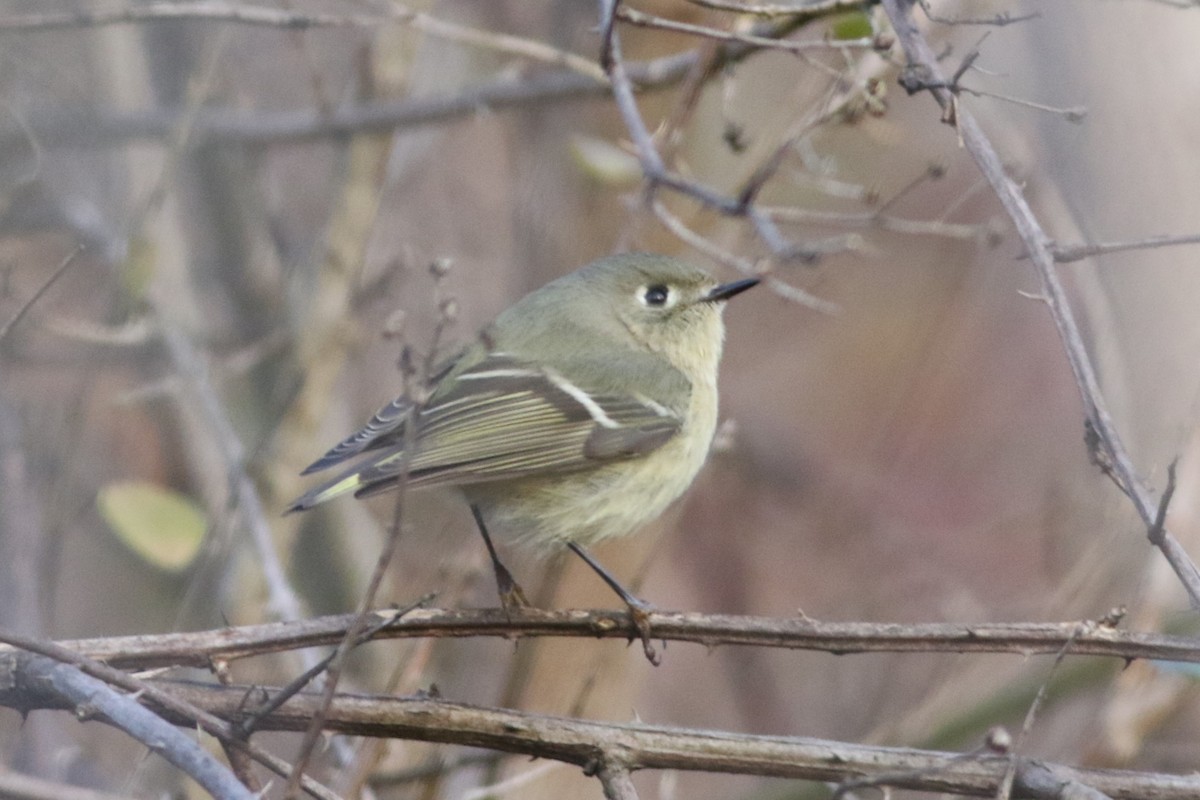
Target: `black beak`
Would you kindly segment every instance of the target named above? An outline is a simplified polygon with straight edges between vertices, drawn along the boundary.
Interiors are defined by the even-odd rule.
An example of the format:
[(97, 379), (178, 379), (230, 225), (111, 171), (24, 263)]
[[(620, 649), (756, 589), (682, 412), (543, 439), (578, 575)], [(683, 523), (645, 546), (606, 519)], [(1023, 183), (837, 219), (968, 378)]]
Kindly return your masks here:
[(722, 302), (727, 300), (740, 293), (753, 287), (760, 283), (760, 278), (750, 278), (719, 285), (702, 298), (703, 302)]

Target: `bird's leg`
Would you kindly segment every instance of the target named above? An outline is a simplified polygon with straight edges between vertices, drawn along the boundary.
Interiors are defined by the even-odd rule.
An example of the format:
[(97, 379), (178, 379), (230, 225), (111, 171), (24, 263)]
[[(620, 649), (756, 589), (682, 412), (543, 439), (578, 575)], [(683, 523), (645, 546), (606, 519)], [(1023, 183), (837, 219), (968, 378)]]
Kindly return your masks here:
[(647, 659), (655, 666), (659, 665), (661, 659), (651, 643), (650, 613), (655, 609), (650, 603), (637, 597), (630, 592), (605, 568), (581, 546), (573, 542), (569, 542), (568, 547), (584, 561), (621, 599), (627, 606), (633, 623), (640, 636)]
[(502, 606), (507, 610), (532, 606), (527, 600), (520, 585), (516, 582), (511, 573), (500, 560), (496, 549), (491, 539), (480, 511), (474, 503), (470, 507), (480, 533), (484, 541), (491, 559), (496, 580), (498, 593)]

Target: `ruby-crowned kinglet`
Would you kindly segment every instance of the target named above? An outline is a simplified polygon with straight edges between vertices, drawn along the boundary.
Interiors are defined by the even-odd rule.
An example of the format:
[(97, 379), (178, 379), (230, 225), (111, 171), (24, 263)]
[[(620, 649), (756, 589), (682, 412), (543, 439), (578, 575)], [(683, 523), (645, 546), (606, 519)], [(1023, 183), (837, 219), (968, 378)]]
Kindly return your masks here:
[(724, 334), (721, 312), (725, 301), (759, 282), (753, 278), (720, 285), (700, 268), (660, 255), (639, 253), (602, 258), (531, 293), (503, 313), (433, 377), (428, 399), (417, 407), (403, 397), (382, 408), (370, 422), (305, 470), (306, 475), (363, 456), (354, 466), (298, 498), (288, 511), (304, 510), (343, 494), (368, 495), (398, 487), (456, 486), (467, 499), (489, 548), (504, 604), (524, 601), (520, 591), (496, 556), (488, 529), (543, 549), (566, 545), (583, 557), (635, 612), (645, 614), (646, 604), (629, 594), (582, 548), (607, 538), (625, 535), (657, 516), (690, 485), (707, 457), (717, 422), (717, 372)]

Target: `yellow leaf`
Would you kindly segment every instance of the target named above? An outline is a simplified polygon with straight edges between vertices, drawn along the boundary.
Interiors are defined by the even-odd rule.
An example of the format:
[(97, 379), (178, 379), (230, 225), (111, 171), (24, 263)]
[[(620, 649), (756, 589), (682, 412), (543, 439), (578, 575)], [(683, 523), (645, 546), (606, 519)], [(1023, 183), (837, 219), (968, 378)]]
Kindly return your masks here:
[(129, 481), (110, 484), (102, 488), (97, 497), (99, 511), (113, 533), (136, 554), (151, 565), (167, 571), (175, 572), (183, 570), (193, 562), (205, 537), (207, 522), (204, 514), (195, 503), (180, 493), (148, 482)]
[(861, 12), (855, 12), (839, 18), (833, 23), (832, 28), (833, 39), (839, 41), (865, 39), (875, 35), (869, 15)]
[(587, 177), (601, 184), (613, 186), (625, 186), (637, 183), (643, 176), (641, 165), (634, 155), (604, 140), (580, 135), (571, 137), (570, 149), (573, 159)]
[(136, 236), (131, 240), (126, 261), (120, 265), (119, 272), (123, 286), (129, 299), (138, 303), (144, 298), (155, 273), (157, 260), (157, 249), (152, 241), (144, 237)]

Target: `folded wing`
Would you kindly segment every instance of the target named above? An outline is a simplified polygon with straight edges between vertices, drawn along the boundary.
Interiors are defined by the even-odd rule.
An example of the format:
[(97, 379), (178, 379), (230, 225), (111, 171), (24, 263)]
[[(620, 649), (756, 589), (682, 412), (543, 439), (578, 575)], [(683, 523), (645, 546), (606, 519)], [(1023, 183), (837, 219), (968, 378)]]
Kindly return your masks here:
[[(345, 440), (305, 471), (310, 474), (369, 451), (379, 451), (298, 499), (289, 511), (305, 509), (348, 491), (360, 496), (392, 488), (407, 471), (406, 485), (413, 487), (453, 484), (459, 485), (511, 479), (548, 472), (562, 472), (590, 468), (606, 461), (641, 456), (659, 448), (679, 432), (681, 421), (674, 412), (649, 398), (616, 392), (595, 393), (586, 391), (553, 369), (532, 366), (495, 352), (476, 365), (447, 379), (427, 405), (415, 413), (407, 402), (397, 401), (381, 410), (364, 429)], [(406, 436), (404, 430), (410, 415), (416, 418), (414, 434)], [(405, 456), (406, 438), (412, 439), (413, 451)]]

